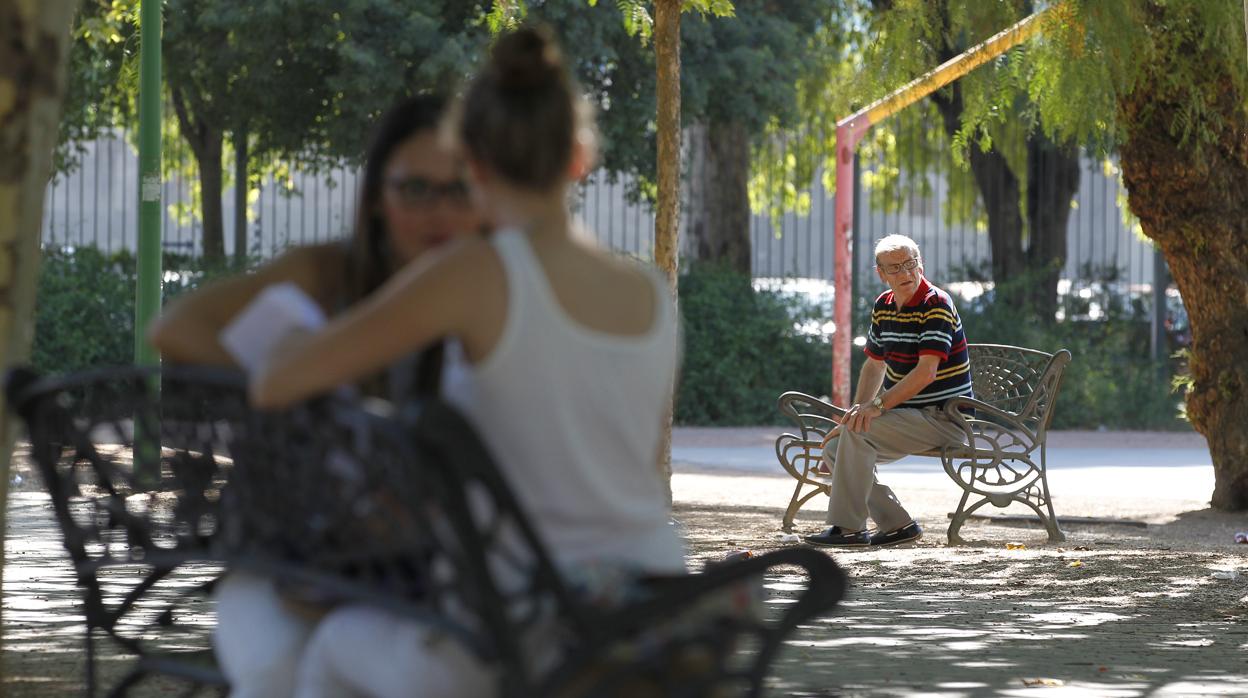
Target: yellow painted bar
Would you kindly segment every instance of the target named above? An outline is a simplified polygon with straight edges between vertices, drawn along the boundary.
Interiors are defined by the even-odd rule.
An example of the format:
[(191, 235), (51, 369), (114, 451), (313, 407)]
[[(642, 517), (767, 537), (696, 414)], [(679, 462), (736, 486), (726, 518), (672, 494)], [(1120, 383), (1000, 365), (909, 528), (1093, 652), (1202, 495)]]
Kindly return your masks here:
[(869, 125), (877, 123), (941, 88), (1032, 37), (1041, 31), (1044, 17), (1053, 10), (1052, 6), (1043, 11), (1033, 14), (975, 46), (854, 114), (841, 120), (838, 124), (849, 123), (865, 116)]

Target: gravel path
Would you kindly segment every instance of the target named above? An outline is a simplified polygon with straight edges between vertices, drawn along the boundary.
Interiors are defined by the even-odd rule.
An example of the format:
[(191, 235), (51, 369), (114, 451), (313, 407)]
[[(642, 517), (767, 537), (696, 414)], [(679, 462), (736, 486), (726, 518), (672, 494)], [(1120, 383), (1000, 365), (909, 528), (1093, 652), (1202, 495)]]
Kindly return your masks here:
[[(1248, 547), (1231, 544), (1231, 532), (1248, 529), (1248, 516), (1208, 511), (1204, 502), (1178, 487), (1149, 496), (1148, 481), (1121, 494), (1093, 491), (1095, 480), (1069, 480), (1059, 499), (1059, 513), (1140, 520), (1148, 526), (1105, 525), (1065, 526), (1070, 539), (1060, 546), (1046, 545), (1042, 531), (975, 521), (962, 530), (973, 545), (951, 549), (942, 541), (946, 514), (956, 502), (954, 486), (935, 473), (899, 475), (895, 489), (927, 529), (928, 535), (916, 547), (834, 554), (854, 580), (850, 596), (836, 613), (800, 629), (776, 664), (769, 695), (780, 696), (1195, 696), (1248, 694)], [(80, 686), (82, 650), (73, 582), (43, 495), (25, 467), (17, 467), (23, 482), (12, 487), (4, 588), (3, 673), (0, 696), (69, 696)], [(692, 567), (742, 548), (762, 551), (780, 546), (778, 522), (793, 482), (783, 475), (722, 471), (677, 463), (673, 482), (676, 516), (687, 534)], [(779, 428), (739, 430), (677, 430), (676, 443), (685, 446), (770, 443)], [(1192, 448), (1191, 435), (1106, 435), (1089, 432), (1060, 437), (1075, 445), (1119, 439), (1125, 444)], [(780, 604), (799, 580), (780, 576), (767, 580), (772, 601)], [(821, 503), (814, 502), (799, 515), (799, 529), (810, 532), (822, 526)], [(169, 695), (172, 686), (155, 682), (136, 695)], [(114, 656), (102, 664), (108, 673), (121, 664)]]

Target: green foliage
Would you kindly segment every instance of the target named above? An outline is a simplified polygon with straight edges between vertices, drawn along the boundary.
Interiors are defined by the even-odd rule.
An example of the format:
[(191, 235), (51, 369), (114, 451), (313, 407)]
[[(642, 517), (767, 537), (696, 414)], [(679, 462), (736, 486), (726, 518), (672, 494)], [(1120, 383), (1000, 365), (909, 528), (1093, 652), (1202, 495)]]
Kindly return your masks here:
[(134, 347), (133, 324), (136, 279), (134, 258), (126, 252), (110, 257), (92, 247), (73, 251), (47, 250), (43, 256), (38, 283), (35, 318), (36, 330), (31, 362), (40, 372), (58, 372), (98, 365), (112, 365), (132, 363)]
[(175, 95), (185, 89), (192, 120), (228, 130), (245, 126), (255, 139), (252, 149), (262, 163), (266, 154), (310, 165), (360, 157), (373, 120), (398, 97), (424, 90), (449, 89), (473, 64), (485, 34), (473, 28), (474, 9), (467, 3), (440, 1), (357, 0), (344, 4), (310, 4), (293, 11), (285, 0), (234, 0), (206, 5), (188, 0), (175, 0), (167, 3), (164, 47), (168, 82)]
[[(642, 47), (646, 46), (653, 35), (654, 23), (649, 0), (614, 0), (614, 5), (619, 14), (621, 24), (628, 36), (638, 38)], [(519, 26), (528, 16), (528, 4), (523, 0), (493, 0), (490, 9), (485, 15), (485, 22), (493, 35)], [(735, 15), (734, 0), (682, 0), (682, 12), (696, 12), (704, 16), (731, 17)], [(590, 8), (598, 7), (598, 0), (582, 0)], [(542, 4), (542, 0), (535, 0), (536, 4)]]
[[(163, 72), (167, 100), (163, 144), (163, 176), (179, 175), (191, 184), (191, 205), (170, 213), (183, 221), (202, 210), (201, 167), (216, 170), (225, 186), (232, 185), (232, 147), (214, 150), (210, 145), (235, 132), (247, 133), (249, 195), (253, 200), (260, 180), (270, 175), (281, 182), (292, 164), (311, 171), (359, 161), (376, 117), (402, 96), (429, 90), (449, 91), (472, 67), (485, 38), (475, 4), (448, 0), (354, 0), (344, 3), (290, 5), (286, 0), (224, 0), (207, 4), (193, 0), (165, 0), (163, 11)], [(71, 49), (68, 86), (57, 157), (57, 172), (69, 172), (77, 163), (76, 145), (108, 129), (136, 124), (138, 44), (138, 0), (84, 0)]]
[[(790, 211), (807, 216), (811, 197), (803, 191), (821, 168), (832, 163), (828, 158), (835, 150), (836, 120), (850, 113), (850, 92), (844, 88), (860, 68), (860, 57), (856, 47), (864, 41), (853, 3), (845, 2), (822, 8), (822, 16), (812, 23), (811, 31), (802, 45), (802, 58), (792, 74), (794, 97), (793, 113), (784, 118), (770, 118), (761, 139), (754, 144), (749, 189), (752, 211), (765, 211), (774, 219)], [(824, 170), (825, 188), (832, 192), (835, 168), (829, 166)]]
[[(770, 123), (791, 127), (797, 115), (795, 79), (807, 59), (806, 40), (823, 23), (826, 3), (819, 0), (787, 0), (783, 4), (761, 0), (700, 0), (682, 5), (688, 13), (682, 21), (681, 111), (684, 124), (731, 119), (744, 123), (753, 138), (762, 135)], [(629, 0), (591, 3), (586, 0), (494, 0), (491, 13), (506, 5), (514, 15), (522, 8), (529, 20), (550, 23), (563, 43), (572, 71), (596, 108), (601, 139), (601, 165), (610, 173), (631, 175), (636, 185), (629, 195), (653, 198), (656, 163), (656, 72), (653, 49), (637, 39), (648, 34), (651, 3), (646, 0)]]
[[(1052, 8), (1043, 21), (1042, 34), (957, 80), (964, 111), (951, 147), (940, 147), (943, 136), (927, 100), (902, 112), (927, 112), (928, 130), (905, 128), (898, 116), (876, 127), (860, 147), (863, 157), (882, 161), (877, 169), (864, 173), (863, 182), (876, 208), (893, 210), (913, 196), (929, 196), (925, 171), (947, 172), (949, 188), (942, 210), (947, 223), (987, 226), (982, 212), (974, 206), (976, 186), (965, 164), (969, 145), (1001, 151), (1018, 180), (1023, 204), (1027, 195), (1026, 140), (1037, 129), (1055, 142), (1083, 144), (1099, 156), (1108, 156), (1126, 136), (1118, 108), (1122, 97), (1159, 64), (1155, 55), (1191, 56), (1205, 46), (1227, 63), (1241, 93), (1248, 84), (1242, 3), (1238, 0), (1069, 0), (1063, 3), (966, 0), (866, 0), (839, 4), (854, 30), (835, 34), (843, 42), (815, 40), (809, 45), (807, 66), (798, 77), (799, 103), (806, 132), (795, 133), (796, 155), (763, 150), (757, 154), (751, 194), (756, 206), (766, 203), (773, 216), (789, 211), (804, 212), (807, 203), (792, 193), (803, 188), (822, 163), (826, 188), (834, 186), (835, 122), (941, 64), (953, 56), (1041, 9)], [(1198, 60), (1179, 60), (1161, 79), (1156, 101), (1184, 105), (1170, 127), (1173, 135), (1198, 148), (1224, 130), (1211, 107), (1221, 88), (1212, 84), (1195, 90), (1209, 70)], [(905, 154), (905, 174), (898, 155)]]
[[(1181, 103), (1180, 116), (1170, 125), (1172, 135), (1197, 144), (1216, 136), (1219, 124), (1206, 120), (1217, 96), (1216, 88), (1192, 89), (1205, 83), (1208, 68), (1192, 49), (1207, 50), (1231, 67), (1235, 87), (1242, 92), (1248, 84), (1241, 0), (1070, 0), (1062, 3), (982, 3), (980, 0), (877, 0), (887, 10), (874, 15), (862, 73), (854, 92), (863, 96), (865, 104), (936, 66), (943, 58), (936, 49), (946, 28), (969, 47), (1037, 10), (1051, 5), (1052, 11), (1045, 17), (1042, 35), (960, 80), (967, 106), (960, 132), (960, 144), (979, 139), (993, 140), (995, 128), (1019, 118), (1023, 124), (1041, 128), (1055, 140), (1089, 144), (1102, 154), (1109, 153), (1125, 137), (1125, 124), (1118, 123), (1120, 99), (1130, 93), (1144, 76), (1150, 83), (1162, 86), (1154, 97), (1159, 102)], [(1151, 74), (1163, 63), (1154, 59), (1159, 55), (1180, 57), (1164, 63), (1170, 67), (1165, 75), (1153, 83)], [(1027, 105), (1017, 114), (1011, 109), (1020, 103)]]
[[(1002, 287), (971, 302), (959, 303), (959, 310), (969, 342), (1010, 344), (1052, 352), (1065, 348), (1071, 351), (1073, 357), (1064, 375), (1052, 429), (1190, 429), (1181, 418), (1181, 398), (1171, 380), (1174, 369), (1168, 361), (1153, 361), (1149, 356), (1150, 317), (1144, 304), (1099, 286), (1091, 299), (1072, 294), (1063, 297), (1063, 311), (1067, 320), (1046, 326), (1033, 314), (1019, 313), (1017, 307), (993, 301), (993, 297), (1010, 294)], [(1105, 314), (1102, 320), (1083, 319), (1094, 302)], [(1033, 282), (1021, 277), (1012, 283), (1023, 285)]]
[(773, 121), (792, 127), (798, 120), (796, 78), (803, 68), (811, 35), (824, 17), (826, 3), (815, 0), (789, 0), (784, 3), (738, 0), (734, 17), (729, 20), (708, 15), (688, 17), (682, 24), (682, 111), (689, 111), (688, 122), (743, 123), (751, 134), (759, 134)]
[[(38, 281), (35, 318), (36, 331), (31, 360), (32, 365), (41, 372), (56, 373), (96, 366), (130, 364), (134, 357), (134, 313), (136, 293), (136, 259), (128, 252), (106, 254), (93, 247), (44, 250)], [(164, 259), (165, 279), (162, 290), (166, 300), (209, 280), (239, 271), (230, 265), (208, 267), (201, 261), (178, 255), (167, 254)]]
[(491, 35), (496, 35), (502, 32), (515, 29), (521, 25), (527, 16), (527, 4), (522, 0), (493, 0), (491, 8), (483, 17)]
[(832, 310), (780, 292), (753, 289), (750, 277), (710, 264), (693, 264), (682, 277), (679, 285), (680, 305), (684, 321), (684, 362), (676, 399), (675, 422), (690, 425), (731, 425), (777, 423), (781, 418), (775, 407), (776, 398), (785, 390), (801, 390), (819, 395), (827, 392), (831, 351), (828, 340), (798, 331), (798, 327), (811, 321), (823, 321)]
[(72, 172), (79, 166), (85, 143), (96, 138), (105, 130), (138, 117), (133, 96), (137, 95), (138, 77), (138, 33), (137, 28), (138, 0), (95, 0), (82, 3), (73, 32), (68, 62), (69, 72), (52, 171), (61, 174)]

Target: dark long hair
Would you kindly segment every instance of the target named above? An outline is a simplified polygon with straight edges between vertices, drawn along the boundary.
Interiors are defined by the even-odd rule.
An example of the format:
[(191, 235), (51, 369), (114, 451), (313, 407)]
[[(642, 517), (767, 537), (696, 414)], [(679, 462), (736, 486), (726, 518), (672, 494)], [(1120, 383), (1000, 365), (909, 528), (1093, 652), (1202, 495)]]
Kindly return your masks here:
[(399, 102), (383, 115), (376, 126), (365, 157), (362, 182), (357, 207), (355, 231), (349, 243), (344, 300), (349, 305), (370, 294), (382, 285), (394, 271), (393, 254), (388, 241), (384, 221), (379, 209), (384, 186), (384, 170), (389, 159), (400, 144), (422, 131), (437, 129), (447, 101), (438, 95), (418, 95)]
[[(344, 306), (354, 304), (378, 289), (397, 270), (380, 207), (384, 184), (384, 171), (387, 163), (399, 145), (420, 132), (436, 130), (446, 107), (446, 99), (436, 95), (419, 95), (404, 99), (389, 109), (378, 122), (366, 153), (356, 217), (355, 231), (348, 244), (342, 302)], [(423, 352), (416, 368), (409, 391), (417, 395), (434, 395), (439, 387), (443, 358), (443, 345), (439, 343)], [(367, 381), (364, 387), (368, 393), (381, 393), (382, 380)]]

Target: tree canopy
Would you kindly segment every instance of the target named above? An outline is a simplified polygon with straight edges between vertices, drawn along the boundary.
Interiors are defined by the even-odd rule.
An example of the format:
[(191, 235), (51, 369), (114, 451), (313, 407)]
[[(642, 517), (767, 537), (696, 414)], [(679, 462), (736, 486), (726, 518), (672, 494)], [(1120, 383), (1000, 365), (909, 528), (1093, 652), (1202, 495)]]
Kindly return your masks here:
[[(450, 89), (472, 66), (486, 37), (473, 7), (449, 0), (355, 0), (340, 6), (306, 5), (292, 12), (289, 3), (277, 0), (202, 2), (195, 0), (167, 0), (164, 10), (163, 70), (166, 90), (178, 131), (194, 152), (202, 193), (200, 199), (205, 255), (218, 258), (223, 252), (220, 204), (227, 134), (234, 138), (234, 151), (248, 154), (250, 173), (293, 162), (309, 168), (345, 161), (358, 161), (375, 118), (398, 97), (422, 91)], [(130, 119), (137, 90), (137, 0), (87, 0), (81, 16), (70, 65), (70, 91), (61, 143), (68, 143)], [(72, 167), (72, 157), (64, 157), (61, 164)]]
[[(1163, 252), (1184, 300), (1193, 330), (1187, 412), (1194, 426), (1208, 438), (1215, 471), (1214, 507), (1241, 510), (1248, 506), (1248, 359), (1242, 331), (1248, 320), (1248, 282), (1248, 66), (1240, 0), (1069, 0), (1053, 5), (1042, 36), (966, 84), (966, 111), (959, 131), (964, 143), (990, 137), (1006, 116), (1001, 108), (1023, 94), (1029, 101), (1027, 124), (1056, 139), (1070, 139), (1119, 156), (1131, 211), (1139, 218), (1142, 230)], [(895, 0), (878, 25), (878, 32), (918, 44), (934, 41), (932, 13), (941, 9), (973, 19), (985, 5), (971, 0)], [(880, 55), (876, 59), (898, 76), (913, 77), (920, 66), (904, 56)], [(1023, 2), (998, 4), (1019, 11)]]

